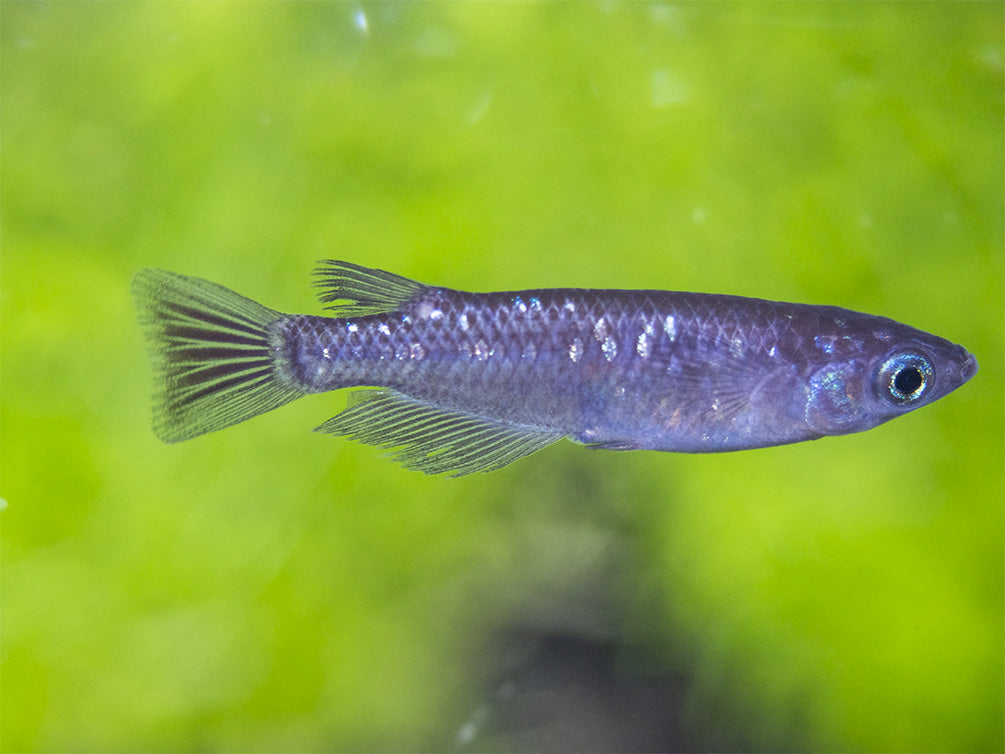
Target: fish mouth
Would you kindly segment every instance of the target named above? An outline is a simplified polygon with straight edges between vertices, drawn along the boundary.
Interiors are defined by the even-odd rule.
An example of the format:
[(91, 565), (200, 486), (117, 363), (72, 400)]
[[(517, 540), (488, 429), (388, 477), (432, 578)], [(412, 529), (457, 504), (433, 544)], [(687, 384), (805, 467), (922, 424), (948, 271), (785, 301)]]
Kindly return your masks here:
[(964, 357), (961, 367), (960, 375), (963, 382), (970, 380), (978, 371), (978, 364), (975, 356), (964, 349), (962, 349)]

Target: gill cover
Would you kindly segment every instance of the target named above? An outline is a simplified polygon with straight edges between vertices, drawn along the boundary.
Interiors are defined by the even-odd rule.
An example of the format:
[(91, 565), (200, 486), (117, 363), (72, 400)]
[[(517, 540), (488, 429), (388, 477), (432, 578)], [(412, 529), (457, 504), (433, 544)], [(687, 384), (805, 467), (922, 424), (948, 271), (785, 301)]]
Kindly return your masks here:
[(865, 415), (863, 400), (865, 393), (864, 379), (868, 372), (867, 364), (854, 360), (826, 365), (813, 374), (809, 381), (809, 392), (806, 409), (806, 422), (815, 431), (823, 435), (842, 434), (863, 429), (861, 425)]

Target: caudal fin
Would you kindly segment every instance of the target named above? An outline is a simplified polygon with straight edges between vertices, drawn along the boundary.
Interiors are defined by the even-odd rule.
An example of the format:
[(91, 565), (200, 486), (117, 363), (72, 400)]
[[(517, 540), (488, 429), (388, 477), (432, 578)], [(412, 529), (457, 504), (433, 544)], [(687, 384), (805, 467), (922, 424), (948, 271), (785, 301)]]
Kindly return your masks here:
[(149, 349), (155, 380), (153, 428), (157, 436), (165, 442), (177, 442), (226, 427), (283, 405), (303, 395), (303, 391), (281, 379), (275, 368), (269, 325), (284, 315), (214, 283), (161, 270), (144, 269), (134, 277), (132, 288)]

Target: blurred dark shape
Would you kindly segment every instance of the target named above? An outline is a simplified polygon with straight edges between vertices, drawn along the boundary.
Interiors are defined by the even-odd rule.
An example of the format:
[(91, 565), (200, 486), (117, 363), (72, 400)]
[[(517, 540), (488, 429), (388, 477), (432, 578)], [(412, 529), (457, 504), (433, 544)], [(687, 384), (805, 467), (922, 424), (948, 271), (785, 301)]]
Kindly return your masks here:
[(570, 633), (517, 630), (500, 641), (501, 680), (458, 731), (454, 744), (458, 751), (588, 752), (636, 752), (681, 751), (688, 749), (681, 727), (681, 705), (686, 684), (684, 678), (667, 672), (647, 673), (638, 668), (641, 652), (610, 638), (598, 638)]

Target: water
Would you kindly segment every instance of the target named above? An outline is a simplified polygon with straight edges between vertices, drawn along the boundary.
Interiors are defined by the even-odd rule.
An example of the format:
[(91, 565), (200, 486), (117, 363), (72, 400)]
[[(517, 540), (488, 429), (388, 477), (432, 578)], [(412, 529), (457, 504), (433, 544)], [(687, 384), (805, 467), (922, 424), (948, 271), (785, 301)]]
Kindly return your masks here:
[[(6, 749), (443, 749), (503, 682), (540, 676), (509, 672), (494, 637), (522, 628), (614, 646), (613, 678), (629, 687), (647, 674), (683, 684), (672, 711), (696, 747), (728, 749), (1001, 750), (1002, 710), (1002, 144), (1003, 9), (1000, 4), (580, 3), (70, 3), (3, 3), (2, 361), (5, 712), (0, 731)], [(241, 429), (167, 449), (150, 434), (145, 356), (127, 293), (134, 270), (153, 265), (218, 281), (280, 310), (311, 311), (307, 272), (324, 257), (341, 257), (438, 284), (473, 290), (566, 286), (686, 289), (845, 306), (892, 317), (968, 345), (983, 367), (966, 391), (871, 433), (793, 447), (710, 458), (607, 454), (557, 447), (488, 477), (446, 481), (404, 472), (369, 450), (308, 431), (343, 405), (339, 395), (307, 399)]]

